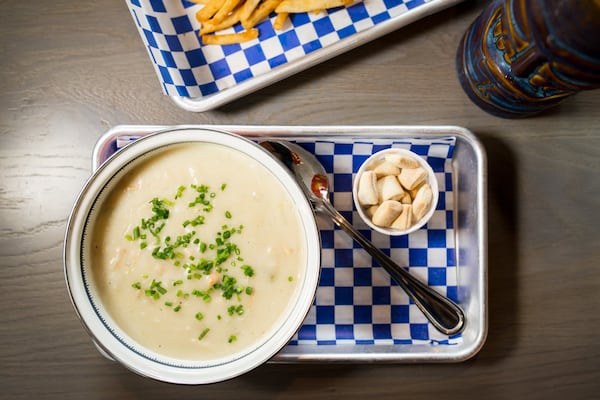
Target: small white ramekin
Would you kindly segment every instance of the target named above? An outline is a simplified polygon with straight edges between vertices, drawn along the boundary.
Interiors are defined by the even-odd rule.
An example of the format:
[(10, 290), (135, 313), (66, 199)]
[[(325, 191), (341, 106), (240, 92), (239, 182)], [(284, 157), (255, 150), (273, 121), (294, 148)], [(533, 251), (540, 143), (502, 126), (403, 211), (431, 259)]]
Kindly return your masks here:
[[(430, 219), (435, 211), (438, 202), (439, 194), (438, 183), (433, 170), (426, 160), (415, 153), (405, 149), (397, 148), (389, 148), (373, 154), (361, 165), (355, 176), (353, 184), (353, 200), (357, 211), (362, 220), (371, 228), (376, 231), (387, 235), (396, 236), (405, 235), (413, 232), (423, 227)], [(431, 186), (433, 197), (430, 207), (422, 218), (412, 224), (408, 229), (402, 230), (390, 227), (385, 227), (374, 224), (365, 207), (361, 205), (358, 199), (358, 187), (361, 176), (365, 171), (373, 169), (378, 163), (385, 159), (385, 155), (393, 153), (400, 154), (409, 157), (417, 161), (421, 167), (427, 172), (427, 183)]]

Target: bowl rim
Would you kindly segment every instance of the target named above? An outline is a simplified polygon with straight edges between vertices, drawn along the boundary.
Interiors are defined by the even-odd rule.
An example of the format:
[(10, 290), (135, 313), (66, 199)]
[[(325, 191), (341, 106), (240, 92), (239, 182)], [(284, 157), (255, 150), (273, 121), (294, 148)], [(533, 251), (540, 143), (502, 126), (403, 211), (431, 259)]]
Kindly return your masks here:
[[(314, 210), (292, 173), (283, 164), (255, 142), (241, 135), (218, 129), (187, 127), (177, 127), (158, 131), (133, 142), (115, 153), (92, 173), (78, 195), (68, 218), (63, 250), (64, 275), (71, 302), (79, 319), (95, 344), (107, 356), (140, 375), (171, 383), (188, 384), (207, 384), (231, 379), (257, 367), (267, 361), (286, 345), (302, 324), (312, 305), (318, 284), (321, 261), (321, 243)], [(270, 171), (288, 193), (299, 214), (306, 243), (306, 269), (302, 281), (295, 292), (295, 297), (288, 307), (289, 314), (281, 319), (264, 337), (240, 353), (210, 361), (177, 360), (155, 353), (144, 348), (126, 335), (119, 337), (122, 333), (117, 325), (109, 326), (110, 322), (100, 314), (86, 283), (82, 257), (83, 252), (82, 243), (85, 226), (93, 206), (104, 188), (111, 183), (112, 178), (152, 153), (170, 145), (201, 142), (221, 144), (235, 149), (251, 157)], [(138, 349), (144, 349), (144, 354), (139, 353)]]
[[(439, 188), (436, 176), (430, 164), (420, 155), (408, 149), (396, 147), (391, 147), (377, 152), (370, 155), (360, 166), (355, 175), (352, 188), (352, 196), (355, 207), (361, 219), (372, 229), (383, 234), (393, 236), (400, 236), (409, 234), (418, 230), (424, 226), (431, 218), (436, 210), (439, 197)], [(363, 207), (358, 200), (358, 183), (362, 174), (370, 167), (372, 163), (384, 157), (388, 153), (400, 153), (408, 155), (412, 158), (419, 162), (420, 166), (427, 171), (427, 183), (431, 185), (433, 196), (432, 203), (427, 213), (416, 223), (412, 225), (406, 230), (401, 230), (394, 228), (388, 228), (380, 226), (374, 224), (371, 219), (366, 213)]]

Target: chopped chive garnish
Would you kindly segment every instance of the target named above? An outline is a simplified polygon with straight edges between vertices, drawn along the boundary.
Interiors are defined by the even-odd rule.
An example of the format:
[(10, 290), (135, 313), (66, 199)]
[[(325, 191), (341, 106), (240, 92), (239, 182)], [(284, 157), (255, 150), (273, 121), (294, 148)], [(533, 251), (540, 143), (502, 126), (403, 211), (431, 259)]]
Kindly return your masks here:
[(214, 285), (214, 287), (222, 290), (222, 296), (227, 299), (231, 299), (236, 292), (238, 288), (235, 286), (237, 282), (236, 278), (227, 275), (223, 275), (221, 282)]
[(208, 333), (210, 330), (209, 328), (205, 328), (200, 334), (198, 338), (198, 340), (202, 340)]
[(227, 310), (229, 315), (232, 316), (235, 314), (239, 315), (240, 316), (244, 314), (244, 310), (243, 305), (233, 306), (235, 305), (233, 305), (227, 308)]
[(228, 343), (232, 343), (236, 341), (237, 339), (238, 338), (234, 335), (231, 335), (228, 340)]
[[(220, 229), (211, 240), (202, 236), (209, 218), (218, 220), (222, 218), (232, 219), (232, 212), (228, 210), (220, 211), (212, 216), (208, 214), (217, 206), (213, 199), (217, 198), (219, 190), (212, 190), (209, 186), (202, 184), (191, 184), (187, 186), (182, 185), (177, 188), (174, 198), (167, 199), (156, 197), (148, 202), (152, 212), (148, 218), (143, 218), (124, 238), (129, 241), (139, 241), (140, 250), (147, 249), (158, 262), (167, 261), (171, 266), (183, 268), (186, 277), (171, 282), (173, 288), (183, 284), (185, 280), (201, 280), (211, 274), (218, 273), (220, 278), (207, 289), (201, 290), (189, 288), (188, 292), (175, 288), (177, 300), (163, 300), (164, 306), (169, 307), (176, 313), (186, 306), (185, 301), (192, 295), (209, 303), (214, 292), (229, 300), (235, 299), (238, 303), (227, 308), (227, 313), (232, 316), (245, 314), (244, 305), (240, 303), (244, 294), (249, 296), (254, 293), (253, 287), (239, 285), (236, 278), (230, 275), (227, 269), (241, 269), (246, 277), (253, 277), (256, 271), (249, 265), (245, 264), (239, 248), (233, 239), (242, 233), (244, 227), (241, 223), (238, 227), (222, 224)], [(144, 274), (144, 280), (131, 285), (134, 289), (142, 290), (146, 296), (158, 300), (169, 292), (159, 279), (154, 279), (148, 284), (148, 274)], [(189, 206), (195, 214), (188, 219), (178, 226), (169, 221), (173, 207), (181, 201)], [(191, 201), (180, 200), (188, 188), (193, 191), (190, 195)], [(201, 312), (197, 312), (194, 317), (199, 321), (205, 318)], [(208, 327), (199, 335), (199, 341), (209, 332)], [(220, 186), (221, 193), (226, 189), (227, 184), (223, 182)], [(230, 343), (238, 339), (234, 334), (229, 337)], [(183, 231), (179, 235), (173, 230), (178, 228)], [(217, 315), (217, 319), (221, 321), (221, 315)]]
[(157, 290), (160, 294), (164, 294), (167, 293), (167, 290), (160, 286), (159, 287), (158, 285)]
[(190, 221), (190, 223), (193, 227), (204, 224), (205, 222), (205, 217), (202, 215), (197, 216), (197, 217)]
[(244, 271), (244, 275), (250, 277), (251, 277), (254, 275), (254, 271), (252, 267), (248, 265), (244, 265), (240, 268)]
[(154, 279), (153, 279), (151, 284), (149, 288), (145, 290), (145, 294), (150, 297), (152, 297), (155, 299), (159, 299), (161, 295), (167, 294), (167, 290), (163, 287), (161, 282)]
[(209, 289), (206, 291), (202, 291), (195, 289), (193, 290), (192, 291), (192, 295), (203, 299), (203, 301), (208, 302), (212, 299), (211, 298), (210, 294), (212, 290), (213, 289)]
[(145, 291), (145, 295), (149, 297), (153, 297), (157, 301), (160, 296), (160, 294), (155, 290), (150, 289), (146, 289)]
[(187, 187), (183, 186), (184, 185), (178, 187), (177, 192), (175, 196), (175, 200), (176, 199), (182, 198), (181, 197), (186, 188)]

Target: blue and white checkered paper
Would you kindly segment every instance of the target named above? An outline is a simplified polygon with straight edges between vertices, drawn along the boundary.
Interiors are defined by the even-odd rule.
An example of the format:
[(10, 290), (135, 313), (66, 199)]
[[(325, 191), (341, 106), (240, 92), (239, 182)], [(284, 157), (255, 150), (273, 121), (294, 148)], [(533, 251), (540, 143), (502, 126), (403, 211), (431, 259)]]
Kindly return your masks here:
[[(260, 32), (259, 38), (245, 43), (228, 45), (203, 45), (198, 35), (200, 25), (194, 14), (204, 6), (182, 0), (126, 0), (138, 30), (151, 58), (165, 94), (173, 96), (196, 98), (204, 97), (223, 91), (251, 78), (263, 75), (278, 67), (292, 62), (350, 36), (413, 10), (434, 0), (358, 0), (348, 8), (340, 7), (319, 13), (292, 14), (281, 31), (275, 31), (272, 26), (275, 15), (257, 25)], [(222, 32), (227, 33), (243, 30), (239, 24)]]
[[(327, 170), (333, 186), (332, 203), (349, 221), (400, 265), (408, 266), (409, 272), (457, 302), (457, 270), (453, 212), (454, 203), (451, 159), (456, 139), (449, 137), (433, 140), (392, 140), (386, 139), (362, 141), (348, 140), (297, 142), (317, 156)], [(438, 332), (405, 293), (369, 255), (344, 232), (325, 219), (318, 219), (322, 243), (322, 269), (314, 305), (290, 345), (314, 344), (323, 345), (358, 344), (457, 344), (462, 340), (460, 335), (449, 337)], [(368, 228), (354, 209), (352, 195), (352, 181), (359, 167), (371, 154), (389, 147), (406, 148), (425, 158), (434, 170), (440, 191), (439, 200), (434, 215), (425, 227), (409, 235), (399, 237), (382, 235)]]
[[(434, 139), (374, 139), (362, 140), (339, 138), (334, 140), (300, 139), (295, 141), (315, 155), (324, 166), (332, 183), (331, 202), (349, 221), (400, 265), (408, 267), (409, 272), (457, 302), (457, 255), (454, 227), (454, 192), (452, 160), (455, 143), (454, 136)], [(320, 280), (314, 303), (304, 323), (288, 345), (295, 346), (310, 344), (323, 345), (431, 344), (452, 345), (462, 342), (461, 334), (449, 337), (437, 331), (405, 293), (371, 257), (345, 233), (326, 218), (318, 218), (322, 247), (322, 262)], [(426, 226), (406, 236), (386, 236), (373, 231), (363, 222), (354, 208), (352, 196), (352, 182), (360, 166), (371, 154), (389, 147), (409, 149), (426, 159), (435, 173), (439, 188), (439, 198), (436, 210)], [(117, 138), (111, 152), (135, 140), (136, 136), (123, 136)]]

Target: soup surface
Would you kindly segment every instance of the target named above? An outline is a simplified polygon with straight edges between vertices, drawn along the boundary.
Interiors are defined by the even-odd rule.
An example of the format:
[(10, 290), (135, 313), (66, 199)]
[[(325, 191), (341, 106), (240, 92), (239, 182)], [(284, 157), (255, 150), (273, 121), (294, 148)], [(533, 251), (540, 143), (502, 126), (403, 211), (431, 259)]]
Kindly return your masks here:
[(144, 161), (126, 174), (111, 190), (97, 215), (91, 235), (89, 264), (93, 274), (94, 285), (106, 310), (123, 331), (143, 346), (163, 355), (182, 359), (209, 360), (234, 354), (260, 340), (281, 317), (303, 276), (306, 257), (305, 239), (299, 214), (289, 194), (266, 168), (245, 154), (221, 145), (208, 143), (190, 143), (171, 146)]

